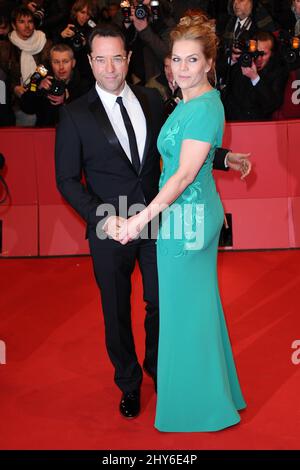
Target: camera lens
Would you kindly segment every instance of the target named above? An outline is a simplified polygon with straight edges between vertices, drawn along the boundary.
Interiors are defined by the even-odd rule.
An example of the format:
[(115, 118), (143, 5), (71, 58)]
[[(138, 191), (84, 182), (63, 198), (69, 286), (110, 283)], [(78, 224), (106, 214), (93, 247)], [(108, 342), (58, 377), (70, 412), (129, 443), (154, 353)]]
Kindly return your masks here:
[(140, 2), (138, 6), (137, 6), (135, 10), (135, 14), (136, 18), (141, 20), (147, 17), (148, 13), (147, 8), (144, 6), (142, 2)]
[(242, 67), (251, 67), (252, 63), (252, 57), (250, 53), (244, 52), (240, 57), (240, 63)]

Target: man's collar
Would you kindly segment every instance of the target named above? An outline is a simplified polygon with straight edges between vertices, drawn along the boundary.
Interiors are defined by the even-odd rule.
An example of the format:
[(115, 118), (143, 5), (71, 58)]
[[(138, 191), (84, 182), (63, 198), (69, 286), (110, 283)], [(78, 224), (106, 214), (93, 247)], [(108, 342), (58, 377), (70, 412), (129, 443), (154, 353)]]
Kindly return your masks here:
[(116, 102), (117, 97), (120, 96), (126, 101), (127, 101), (131, 100), (132, 94), (133, 94), (130, 88), (126, 82), (123, 89), (119, 95), (116, 95), (112, 93), (110, 93), (100, 87), (96, 81), (95, 87), (98, 94), (103, 103), (110, 109), (112, 109)]

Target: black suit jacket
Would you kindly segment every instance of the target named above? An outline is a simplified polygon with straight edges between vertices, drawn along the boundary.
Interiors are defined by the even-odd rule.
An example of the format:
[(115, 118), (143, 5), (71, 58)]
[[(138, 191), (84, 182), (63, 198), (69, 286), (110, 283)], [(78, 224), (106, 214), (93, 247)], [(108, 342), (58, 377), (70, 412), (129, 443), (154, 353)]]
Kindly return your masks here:
[(260, 73), (259, 71), (260, 80), (255, 87), (253, 86), (250, 79), (242, 74), (241, 68), (238, 63), (231, 67), (230, 82), (226, 88), (226, 92), (223, 96), (223, 102), (225, 109), (226, 119), (230, 121), (243, 121), (266, 120), (271, 119), (273, 112), (280, 107), (283, 101), (285, 87), (288, 77), (288, 70), (287, 66), (278, 56), (274, 55)]
[[(145, 115), (147, 127), (147, 133), (144, 153), (139, 173), (135, 170), (119, 142), (95, 88), (91, 89), (88, 93), (68, 105), (61, 108), (60, 119), (56, 135), (56, 177), (58, 189), (71, 206), (80, 214), (87, 223), (88, 228), (94, 228), (100, 219), (96, 214), (96, 210), (99, 205), (105, 203), (112, 204), (118, 213), (119, 195), (127, 196), (127, 204), (128, 208), (133, 204), (141, 204), (148, 205), (157, 194), (160, 171), (160, 156), (157, 149), (157, 138), (164, 119), (163, 102), (157, 90), (132, 85), (132, 90), (138, 99)], [(224, 169), (224, 155), (226, 151), (220, 152), (217, 158), (217, 168)], [(82, 183), (82, 172), (85, 178), (85, 184)]]

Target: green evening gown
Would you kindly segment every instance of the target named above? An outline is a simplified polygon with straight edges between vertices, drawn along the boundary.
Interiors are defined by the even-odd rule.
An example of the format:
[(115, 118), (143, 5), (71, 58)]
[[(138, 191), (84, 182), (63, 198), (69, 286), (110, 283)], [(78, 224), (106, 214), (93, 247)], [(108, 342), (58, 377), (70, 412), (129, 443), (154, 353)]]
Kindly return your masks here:
[(215, 149), (221, 145), (224, 125), (224, 110), (217, 91), (213, 89), (185, 103), (181, 101), (163, 126), (158, 139), (158, 147), (163, 159), (163, 169), (160, 181), (160, 189), (178, 169), (181, 144), (184, 139), (192, 139), (211, 143), (211, 150), (195, 179), (169, 208), (163, 212), (157, 244), (160, 310), (160, 332), (158, 362), (158, 390), (155, 426), (158, 430), (168, 432), (195, 432), (216, 431), (238, 423), (241, 419), (237, 410), (243, 409), (246, 405), (241, 392), (234, 362), (219, 294), (217, 275), (217, 253), (219, 236), (224, 218), (223, 209), (212, 174), (212, 167)]

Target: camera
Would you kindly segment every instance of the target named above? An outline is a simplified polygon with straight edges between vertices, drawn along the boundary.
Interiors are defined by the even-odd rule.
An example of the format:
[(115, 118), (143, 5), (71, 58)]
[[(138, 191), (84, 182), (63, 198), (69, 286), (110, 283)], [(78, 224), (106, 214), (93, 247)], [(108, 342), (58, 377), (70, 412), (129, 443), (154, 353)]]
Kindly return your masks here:
[(46, 92), (48, 95), (61, 96), (65, 93), (66, 87), (66, 82), (62, 80), (60, 80), (54, 77), (52, 80), (51, 86)]
[(141, 20), (147, 18), (148, 16), (148, 7), (143, 4), (143, 0), (138, 0), (138, 4), (135, 8), (135, 14), (136, 18)]
[(36, 25), (37, 28), (41, 26), (43, 24), (45, 13), (45, 9), (40, 5), (42, 4), (36, 3), (36, 9), (33, 15)]
[(241, 66), (242, 67), (251, 67), (252, 65), (253, 60), (256, 60), (259, 56), (263, 56), (265, 52), (261, 51), (257, 51), (257, 41), (253, 39), (245, 39), (241, 37), (240, 38), (234, 41), (233, 44), (233, 48), (241, 50), (241, 53), (239, 57), (238, 62)]
[(151, 0), (150, 3), (151, 13), (152, 19), (153, 21), (157, 21), (159, 18), (159, 1), (157, 0)]
[(284, 31), (280, 31), (278, 37), (280, 43), (282, 55), (287, 64), (292, 65), (290, 64), (295, 64), (296, 62), (300, 60), (300, 37), (296, 36), (291, 36), (288, 32)]
[(123, 19), (124, 23), (128, 23), (127, 24), (131, 23), (130, 17), (131, 13), (131, 6), (129, 0), (123, 0), (120, 4), (121, 12), (122, 10)]
[(75, 52), (78, 51), (82, 50), (85, 44), (85, 39), (84, 35), (75, 25), (74, 27), (69, 28), (73, 30), (75, 34), (70, 39), (71, 45), (73, 49)]
[(36, 92), (40, 83), (46, 77), (48, 73), (48, 69), (43, 65), (41, 64), (37, 66), (35, 71), (30, 78), (29, 84), (25, 87), (32, 92)]

